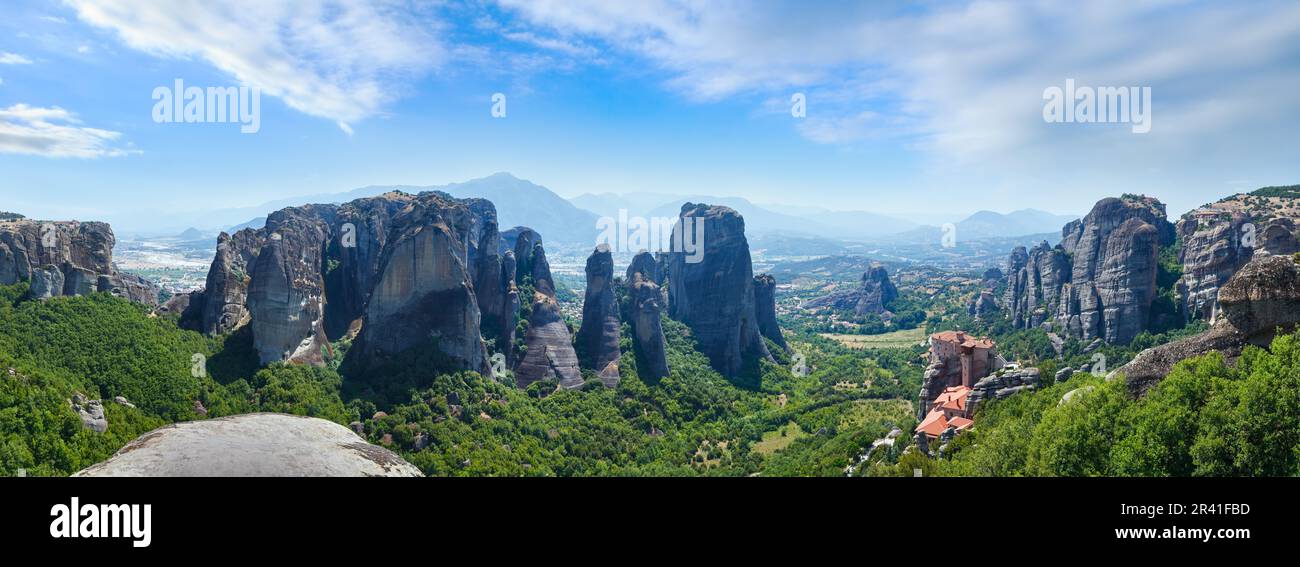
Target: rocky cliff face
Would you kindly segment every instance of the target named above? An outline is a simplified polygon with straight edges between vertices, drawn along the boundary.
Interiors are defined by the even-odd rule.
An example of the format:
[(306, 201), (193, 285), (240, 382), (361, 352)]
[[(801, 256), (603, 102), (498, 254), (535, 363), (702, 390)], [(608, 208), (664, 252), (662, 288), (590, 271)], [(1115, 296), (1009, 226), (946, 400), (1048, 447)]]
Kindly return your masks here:
[(589, 257), (586, 264), (586, 287), (582, 323), (576, 337), (576, 343), (584, 367), (592, 369), (598, 373), (603, 383), (609, 387), (617, 386), (619, 379), (618, 361), (620, 356), (619, 348), (620, 322), (615, 297), (613, 275), (613, 259), (608, 245), (601, 244)]
[(1230, 361), (1235, 360), (1248, 343), (1266, 347), (1276, 335), (1278, 328), (1287, 333), (1300, 326), (1300, 266), (1293, 257), (1259, 253), (1221, 288), (1218, 293), (1221, 315), (1210, 330), (1198, 335), (1142, 351), (1131, 361), (1116, 372), (1125, 376), (1130, 390), (1140, 395), (1165, 376), (1178, 361), (1212, 352), (1220, 352)]
[(755, 357), (771, 359), (759, 329), (756, 315), (752, 265), (742, 217), (735, 211), (726, 207), (687, 203), (682, 206), (674, 233), (697, 234), (697, 227), (702, 227), (702, 253), (690, 254), (685, 250), (675, 250), (667, 255), (670, 316), (686, 324), (691, 328), (701, 350), (709, 359), (714, 369), (726, 377), (738, 377), (746, 360)]
[(868, 314), (883, 314), (887, 312), (889, 304), (897, 298), (899, 292), (889, 279), (887, 268), (874, 262), (864, 274), (858, 287), (850, 290), (836, 291), (828, 295), (810, 300), (804, 303), (804, 307), (813, 308), (822, 308), (827, 307), (837, 310), (851, 311), (860, 316)]
[(786, 351), (791, 351), (782, 334), (777, 321), (776, 312), (775, 292), (776, 288), (775, 278), (769, 274), (760, 274), (754, 278), (755, 305), (757, 321), (760, 333)]
[(41, 299), (59, 296), (85, 295), (95, 292), (105, 292), (137, 302), (153, 306), (158, 304), (158, 288), (140, 277), (118, 271), (111, 260), (115, 237), (109, 225), (99, 222), (44, 222), (25, 219), (0, 220), (0, 286), (27, 280), (31, 281), (31, 297)]
[(1277, 255), (1288, 255), (1300, 251), (1296, 222), (1300, 217), (1300, 198), (1279, 196), (1267, 197), (1251, 194), (1238, 194), (1199, 208), (1184, 215), (1176, 226), (1182, 245), (1180, 257), (1184, 272), (1179, 289), (1187, 317), (1213, 320), (1216, 313), (1216, 302), (1219, 289), (1259, 251)]
[(1016, 328), (1031, 328), (1041, 326), (1044, 322), (1054, 319), (1061, 305), (1060, 295), (1064, 285), (1070, 281), (1072, 272), (1068, 256), (1063, 249), (1052, 247), (1045, 240), (1028, 251), (1020, 246), (1013, 250), (1007, 266), (1008, 286), (1005, 299), (1008, 316)]
[(1217, 306), (1218, 290), (1236, 272), (1250, 260), (1254, 250), (1242, 241), (1243, 227), (1250, 222), (1250, 217), (1240, 212), (1219, 212), (1200, 209), (1180, 219), (1175, 228), (1182, 242), (1180, 257), (1184, 272), (1179, 284), (1179, 294), (1183, 301), (1185, 315), (1189, 318), (1213, 319)]
[(534, 289), (533, 297), (520, 299), (531, 301), (531, 312), (528, 318), (528, 327), (524, 337), (524, 351), (514, 368), (517, 385), (523, 387), (540, 380), (550, 379), (557, 380), (563, 388), (578, 388), (584, 384), (569, 330), (556, 300), (554, 284), (540, 235), (526, 228), (517, 235), (515, 253), (519, 278), (523, 279), (526, 274)]
[(1021, 329), (1046, 325), (1082, 341), (1100, 338), (1109, 343), (1126, 343), (1148, 327), (1151, 306), (1156, 294), (1157, 257), (1160, 248), (1174, 243), (1174, 227), (1166, 221), (1164, 204), (1149, 197), (1128, 196), (1100, 200), (1088, 215), (1063, 227), (1061, 244), (1051, 249), (1044, 243), (1027, 252), (1017, 248), (1008, 262), (1009, 289), (1005, 299), (1013, 325)]
[(635, 257), (628, 269), (625, 281), (629, 298), (630, 308), (629, 322), (638, 362), (638, 373), (642, 379), (653, 381), (663, 378), (670, 373), (666, 358), (665, 338), (662, 330), (661, 315), (666, 303), (662, 290), (652, 276), (659, 274), (659, 266), (649, 252), (642, 252)]
[(269, 215), (265, 227), (221, 236), (205, 290), (191, 295), (185, 314), (201, 314), (198, 326), (207, 333), (224, 333), (249, 324), (261, 363), (285, 360), (318, 364), (330, 340), (355, 335), (348, 362), (364, 369), (373, 367), (432, 339), (456, 367), (486, 372), (487, 353), (482, 340), (479, 296), (483, 298), (497, 324), (510, 302), (502, 275), (506, 263), (499, 252), (495, 212), (490, 203), (477, 199), (459, 200), (435, 191), (416, 195), (396, 192), (339, 205), (312, 205), (285, 209)]

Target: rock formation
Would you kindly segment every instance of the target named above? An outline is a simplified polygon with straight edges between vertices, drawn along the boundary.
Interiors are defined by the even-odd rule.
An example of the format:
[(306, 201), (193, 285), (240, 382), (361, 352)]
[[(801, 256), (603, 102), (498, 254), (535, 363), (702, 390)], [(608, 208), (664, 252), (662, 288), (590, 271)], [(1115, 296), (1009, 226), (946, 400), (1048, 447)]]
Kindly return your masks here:
[(967, 308), (968, 314), (972, 316), (978, 321), (986, 320), (998, 311), (998, 306), (995, 299), (993, 290), (988, 289), (984, 289), (974, 295)]
[(898, 297), (898, 291), (889, 278), (886, 267), (874, 262), (864, 274), (858, 287), (850, 290), (835, 291), (828, 295), (807, 301), (802, 306), (809, 308), (819, 308), (828, 307), (836, 310), (851, 311), (858, 316), (870, 314), (887, 314), (889, 305)]
[(519, 280), (531, 283), (533, 290), (532, 298), (520, 298), (531, 302), (531, 311), (528, 318), (528, 326), (524, 339), (524, 352), (513, 369), (517, 383), (521, 388), (539, 380), (556, 379), (563, 388), (580, 388), (583, 383), (578, 361), (567, 324), (560, 310), (555, 294), (555, 287), (540, 235), (528, 228), (518, 233), (514, 254), (516, 258)]
[(249, 325), (261, 363), (285, 360), (319, 364), (331, 340), (355, 334), (356, 340), (348, 355), (350, 365), (369, 370), (412, 348), (433, 342), (456, 368), (487, 372), (480, 297), (496, 333), (514, 326), (503, 324), (510, 299), (502, 274), (507, 264), (500, 254), (495, 209), (482, 199), (456, 199), (442, 193), (428, 192), (417, 195), (394, 192), (339, 205), (311, 205), (287, 208), (269, 215), (264, 228), (243, 230), (233, 235), (221, 234), (205, 290), (190, 295), (188, 308), (181, 319), (209, 333), (224, 333)]
[(1040, 382), (1040, 371), (1036, 368), (1025, 368), (1027, 369), (1009, 370), (982, 378), (972, 386), (972, 390), (967, 402), (968, 410), (973, 416), (983, 401), (990, 399), (1001, 399), (1022, 391), (1037, 389)]
[(78, 472), (74, 476), (97, 477), (407, 477), (423, 476), (417, 468), (389, 450), (368, 443), (346, 427), (322, 419), (281, 414), (256, 413), (173, 424), (146, 433), (128, 444), (107, 460)]
[(74, 394), (69, 403), (81, 420), (84, 427), (98, 433), (103, 433), (107, 431), (109, 425), (105, 415), (101, 400), (91, 400), (79, 392)]
[(158, 288), (143, 278), (118, 271), (112, 261), (112, 250), (115, 244), (115, 237), (109, 225), (99, 222), (44, 222), (18, 218), (0, 221), (0, 285), (7, 285), (22, 281), (31, 281), (30, 297), (40, 299), (61, 296), (86, 295), (95, 292), (107, 292), (126, 299), (151, 306), (158, 305)]
[(1108, 343), (1126, 343), (1149, 327), (1151, 306), (1156, 294), (1157, 257), (1160, 248), (1174, 242), (1174, 227), (1167, 222), (1164, 205), (1153, 198), (1138, 196), (1100, 200), (1086, 217), (1067, 224), (1063, 229), (1061, 243), (1053, 249), (1042, 243), (1027, 253), (1021, 247), (1014, 250), (1008, 262), (1007, 274), (1009, 285), (1006, 300), (1009, 318), (1017, 328), (1047, 326), (1083, 340), (1101, 338)]
[(1071, 279), (1071, 269), (1067, 253), (1059, 247), (1053, 248), (1044, 241), (1027, 251), (1024, 247), (1016, 247), (1010, 256), (1006, 270), (1008, 286), (1004, 303), (1007, 309), (1007, 314), (1015, 328), (1031, 328), (1038, 327), (1055, 316), (1060, 306), (1060, 294), (1063, 287)]
[(619, 381), (619, 342), (621, 325), (615, 298), (613, 274), (613, 259), (608, 245), (601, 244), (589, 257), (586, 264), (586, 287), (582, 323), (576, 337), (576, 345), (584, 367), (595, 370), (606, 387), (615, 387)]
[(644, 380), (655, 381), (669, 375), (669, 369), (666, 358), (665, 338), (662, 329), (661, 316), (665, 303), (664, 295), (661, 289), (646, 272), (650, 271), (657, 274), (659, 266), (648, 252), (642, 252), (635, 257), (628, 269), (626, 281), (630, 313), (628, 317), (638, 364), (637, 368), (639, 376)]
[(1176, 363), (1184, 359), (1217, 351), (1221, 353), (1232, 363), (1247, 345), (1267, 346), (1275, 336), (1277, 329), (1287, 332), (1295, 329), (1300, 322), (1300, 267), (1292, 256), (1276, 256), (1260, 253), (1235, 274), (1218, 292), (1221, 315), (1211, 329), (1198, 335), (1145, 350), (1116, 372), (1125, 376), (1131, 392), (1141, 394), (1165, 376)]
[(776, 315), (775, 288), (776, 290), (775, 278), (769, 274), (761, 274), (754, 277), (755, 306), (758, 326), (760, 333), (787, 352), (791, 350), (784, 338), (779, 327)]
[(1186, 213), (1177, 223), (1177, 231), (1182, 243), (1180, 258), (1183, 268), (1183, 276), (1179, 283), (1179, 292), (1187, 319), (1199, 318), (1211, 321), (1215, 318), (1218, 291), (1238, 270), (1249, 262), (1256, 251), (1279, 255), (1291, 255), (1300, 249), (1300, 244), (1297, 240), (1296, 219), (1300, 217), (1296, 198), (1275, 197), (1270, 199), (1249, 195), (1235, 195)]
[[(727, 207), (688, 203), (682, 206), (673, 236), (674, 248), (667, 258), (670, 316), (690, 327), (701, 351), (709, 358), (713, 368), (728, 378), (738, 377), (747, 360), (758, 358), (771, 359), (758, 327), (755, 306), (753, 273), (748, 243), (744, 234), (744, 222), (740, 214)], [(677, 242), (691, 243), (701, 249), (688, 251), (689, 245), (675, 246)]]

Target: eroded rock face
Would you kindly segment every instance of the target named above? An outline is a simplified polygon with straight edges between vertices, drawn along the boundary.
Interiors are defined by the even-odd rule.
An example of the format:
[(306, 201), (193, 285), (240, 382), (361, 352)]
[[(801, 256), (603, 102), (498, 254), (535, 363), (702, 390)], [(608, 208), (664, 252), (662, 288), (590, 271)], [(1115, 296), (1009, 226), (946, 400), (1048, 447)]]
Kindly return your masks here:
[(1197, 210), (1177, 222), (1177, 232), (1182, 241), (1180, 261), (1183, 265), (1183, 275), (1179, 283), (1179, 294), (1183, 299), (1185, 313), (1188, 319), (1199, 318), (1209, 321), (1214, 317), (1219, 289), (1253, 256), (1254, 247), (1245, 245), (1241, 239), (1243, 228), (1250, 221), (1250, 217), (1240, 212)]
[(582, 323), (576, 337), (576, 343), (585, 367), (596, 371), (606, 386), (613, 387), (617, 385), (620, 377), (618, 368), (620, 323), (615, 297), (613, 275), (613, 258), (608, 246), (601, 244), (589, 257), (586, 264), (586, 287)]
[(105, 415), (101, 400), (91, 400), (80, 393), (75, 393), (73, 397), (69, 402), (73, 409), (79, 416), (84, 427), (98, 433), (103, 433), (107, 431), (109, 425)]
[(116, 239), (109, 225), (99, 222), (48, 222), (20, 219), (0, 221), (0, 286), (31, 279), (32, 286), (31, 297), (41, 299), (59, 296), (87, 295), (99, 291), (109, 292), (132, 301), (152, 306), (158, 304), (158, 288), (143, 278), (118, 271), (112, 263), (112, 251)]
[(851, 311), (860, 316), (871, 314), (886, 314), (889, 306), (898, 297), (898, 291), (889, 279), (887, 269), (878, 263), (873, 263), (864, 274), (858, 287), (851, 290), (836, 291), (828, 295), (810, 300), (804, 303), (804, 307), (813, 308), (829, 307), (833, 309)]
[(1213, 327), (1205, 333), (1142, 351), (1130, 362), (1118, 370), (1126, 379), (1131, 391), (1140, 395), (1165, 376), (1178, 361), (1212, 352), (1220, 352), (1231, 362), (1239, 356), (1246, 345), (1267, 346), (1276, 335), (1278, 329), (1287, 332), (1294, 330), (1300, 322), (1300, 267), (1291, 256), (1275, 256), (1259, 253), (1224, 285), (1218, 293), (1221, 315)]
[(423, 476), (418, 469), (387, 449), (369, 444), (346, 427), (321, 419), (280, 414), (258, 413), (172, 424), (146, 433), (125, 446), (109, 459), (78, 472), (73, 476), (112, 477), (347, 477), (370, 476), (406, 477)]
[(556, 301), (554, 284), (540, 235), (528, 229), (520, 232), (516, 241), (515, 253), (518, 274), (529, 274), (534, 290), (531, 300), (531, 312), (528, 319), (529, 325), (524, 337), (525, 351), (514, 368), (517, 383), (521, 388), (540, 380), (556, 379), (563, 388), (581, 388), (583, 382), (576, 353), (573, 347), (570, 332)]
[(710, 359), (711, 366), (725, 377), (738, 377), (746, 360), (753, 358), (771, 359), (758, 327), (755, 306), (752, 264), (741, 215), (728, 207), (686, 203), (682, 207), (674, 233), (685, 232), (685, 239), (693, 239), (698, 226), (702, 226), (702, 250), (692, 254), (685, 250), (675, 250), (667, 255), (670, 316), (684, 323), (691, 328), (701, 351)]
[[(669, 368), (666, 358), (665, 338), (662, 329), (661, 316), (665, 303), (663, 292), (655, 282), (648, 278), (644, 270), (658, 271), (658, 266), (648, 252), (637, 255), (629, 268), (626, 283), (630, 306), (630, 325), (637, 356), (639, 376), (643, 379), (654, 381), (669, 375)], [(650, 258), (650, 262), (636, 260)]]
[(1009, 318), (1017, 328), (1050, 327), (1071, 337), (1087, 340), (1100, 338), (1109, 343), (1127, 343), (1149, 326), (1151, 305), (1156, 293), (1157, 257), (1161, 247), (1174, 242), (1174, 227), (1166, 221), (1164, 204), (1150, 197), (1127, 196), (1100, 200), (1086, 217), (1067, 224), (1063, 229), (1061, 242), (1055, 249), (1042, 243), (1030, 251), (1014, 250), (1008, 264), (1009, 287), (1006, 298)]
[(1026, 369), (1011, 370), (988, 376), (981, 379), (973, 385), (967, 404), (969, 410), (973, 415), (983, 402), (990, 399), (1002, 399), (1019, 392), (1037, 389), (1040, 382), (1040, 371), (1036, 368), (1024, 368)]
[(1061, 305), (1060, 295), (1064, 285), (1071, 281), (1072, 271), (1068, 257), (1064, 249), (1052, 247), (1044, 240), (1027, 252), (1023, 246), (1014, 249), (1008, 262), (1007, 269), (1008, 286), (1005, 301), (1012, 324), (1018, 328), (1035, 328), (1055, 317)]
[(974, 316), (977, 321), (986, 320), (997, 312), (999, 308), (994, 297), (994, 291), (985, 288), (974, 296), (968, 306), (968, 314)]
[(330, 228), (334, 210), (323, 205), (280, 210), (268, 217), (265, 243), (253, 264), (247, 291), (247, 308), (255, 345), (261, 364), (289, 360), (308, 363), (323, 362), (322, 352), (328, 340), (323, 331), (324, 315), (323, 249), (331, 234)]
[(284, 209), (269, 216), (264, 227), (221, 236), (205, 290), (190, 295), (188, 313), (201, 313), (202, 331), (225, 333), (249, 324), (261, 362), (290, 361), (319, 364), (331, 340), (355, 335), (348, 363), (364, 370), (373, 368), (412, 348), (434, 342), (457, 368), (487, 372), (487, 358), (479, 297), (487, 298), (494, 333), (513, 326), (504, 323), (509, 296), (504, 286), (495, 211), (490, 202), (479, 199), (456, 199), (437, 191), (415, 195), (393, 192), (340, 205), (311, 205)]
[(664, 276), (661, 263), (655, 256), (648, 252), (643, 251), (635, 255), (630, 263), (626, 273), (626, 281), (631, 281), (634, 273), (641, 273), (644, 279), (662, 287), (664, 281), (662, 276)]
[(754, 278), (755, 307), (758, 326), (761, 334), (786, 351), (791, 351), (784, 338), (779, 327), (776, 315), (776, 308), (775, 293), (776, 287), (775, 278), (769, 274), (760, 274)]

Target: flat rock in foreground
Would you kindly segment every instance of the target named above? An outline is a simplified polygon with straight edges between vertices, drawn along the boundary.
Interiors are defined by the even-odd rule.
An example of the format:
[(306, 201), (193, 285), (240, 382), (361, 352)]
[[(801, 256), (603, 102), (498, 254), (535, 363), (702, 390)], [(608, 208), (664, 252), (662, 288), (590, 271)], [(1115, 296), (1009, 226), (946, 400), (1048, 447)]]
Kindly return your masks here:
[(322, 419), (271, 413), (254, 413), (214, 419), (173, 424), (146, 433), (125, 446), (109, 459), (78, 472), (72, 476), (119, 477), (336, 477), (373, 476), (412, 477), (423, 476), (418, 469), (387, 449), (367, 443), (346, 427)]

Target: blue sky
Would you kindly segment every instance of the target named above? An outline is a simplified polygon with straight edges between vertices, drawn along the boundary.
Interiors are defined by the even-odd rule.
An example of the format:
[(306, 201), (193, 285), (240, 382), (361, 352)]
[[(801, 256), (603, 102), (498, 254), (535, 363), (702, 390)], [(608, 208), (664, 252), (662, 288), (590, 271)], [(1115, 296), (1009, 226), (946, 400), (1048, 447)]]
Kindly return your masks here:
[[(569, 196), (590, 192), (653, 192), (744, 196), (754, 201), (907, 215), (1038, 208), (1058, 213), (1083, 213), (1100, 197), (1140, 191), (1164, 199), (1172, 215), (1231, 193), (1265, 185), (1300, 183), (1300, 2), (1041, 2), (802, 2), (519, 0), (455, 2), (83, 0), (27, 2), (7, 2), (0, 23), (0, 208), (45, 218), (109, 219), (131, 212), (224, 208), (376, 184), (441, 184), (508, 171)], [(1150, 86), (1153, 93), (1153, 130), (1143, 135), (1116, 124), (1047, 124), (1042, 117), (1042, 91), (1069, 79), (1092, 86)], [(158, 124), (151, 119), (153, 90), (178, 78), (199, 87), (250, 84), (261, 88), (261, 131), (245, 135), (233, 124)], [(790, 116), (790, 96), (806, 93), (807, 117)], [(491, 95), (507, 95), (507, 117), (491, 117)]]

